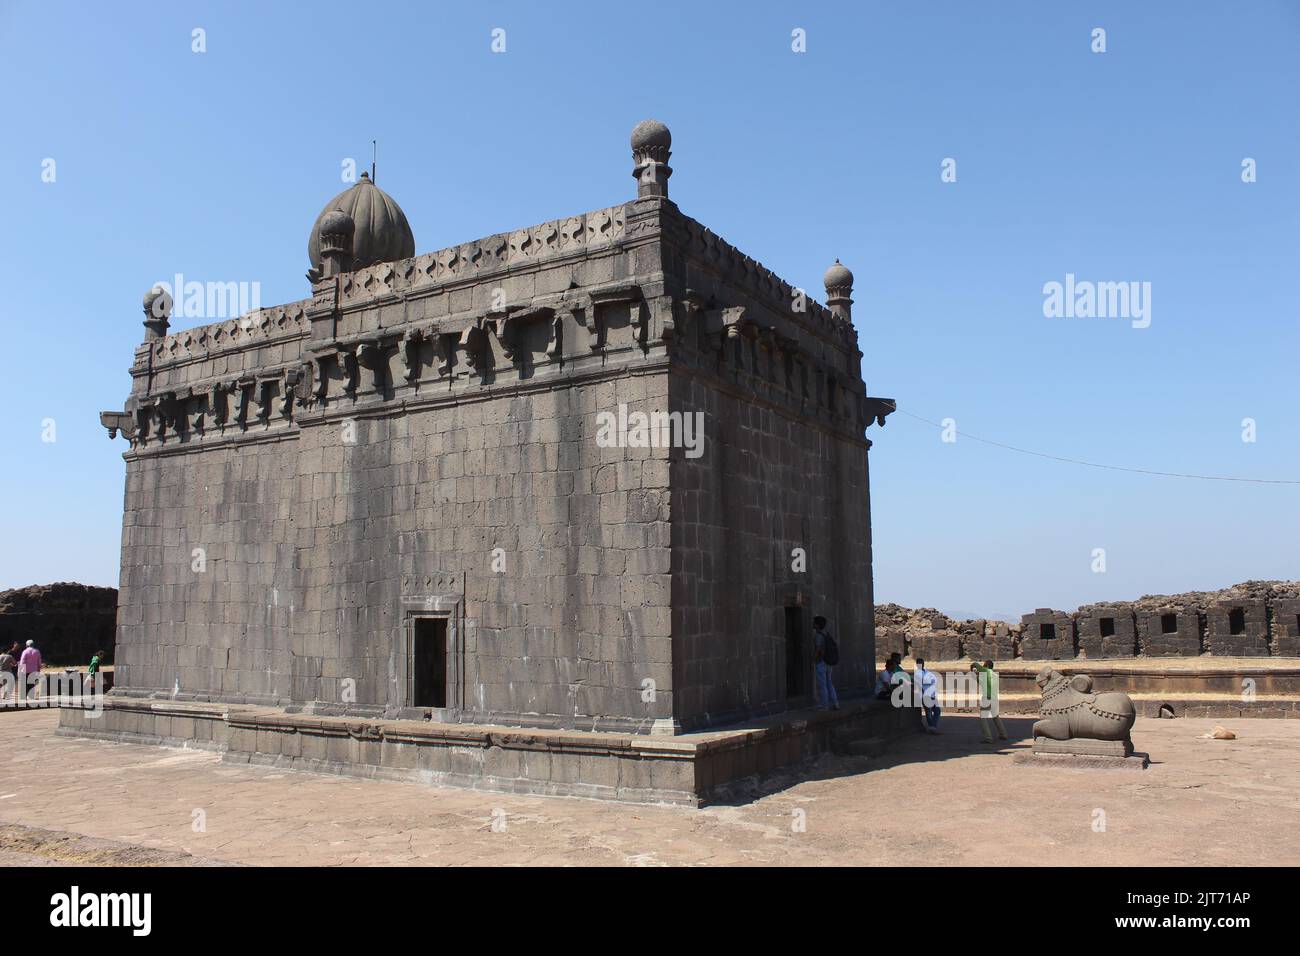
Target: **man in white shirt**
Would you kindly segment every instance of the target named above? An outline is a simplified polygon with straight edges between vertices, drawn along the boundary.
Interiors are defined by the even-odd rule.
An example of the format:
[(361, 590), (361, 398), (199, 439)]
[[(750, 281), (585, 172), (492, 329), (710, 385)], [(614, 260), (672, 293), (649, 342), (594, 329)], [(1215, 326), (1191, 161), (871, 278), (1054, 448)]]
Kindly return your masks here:
[(920, 699), (923, 719), (923, 727), (928, 733), (939, 734), (938, 726), (941, 712), (938, 700), (938, 687), (939, 681), (937, 673), (925, 668), (925, 660), (918, 657), (914, 677), (914, 688)]

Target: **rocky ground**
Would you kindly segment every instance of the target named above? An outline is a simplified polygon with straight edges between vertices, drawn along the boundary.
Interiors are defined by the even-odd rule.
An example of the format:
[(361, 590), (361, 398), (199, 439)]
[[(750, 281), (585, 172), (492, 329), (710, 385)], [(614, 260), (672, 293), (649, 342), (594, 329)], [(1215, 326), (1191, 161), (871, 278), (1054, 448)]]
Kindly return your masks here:
[(885, 758), (827, 757), (773, 782), (752, 802), (693, 809), (520, 796), (314, 775), (224, 764), (212, 753), (55, 737), (54, 711), (0, 713), (6, 772), (0, 786), (0, 863), (64, 862), (145, 865), (154, 862), (331, 865), (482, 864), (505, 865), (865, 865), (906, 867), (918, 863), (977, 865), (1298, 865), (1300, 844), (1290, 837), (1300, 826), (1300, 720), (1218, 720), (1238, 735), (1236, 740), (1207, 739), (1215, 720), (1138, 720), (1133, 739), (1154, 761), (1148, 770), (1086, 770), (1018, 764), (1032, 721), (1008, 718), (1012, 741), (994, 748), (981, 743), (973, 718), (945, 716), (941, 736), (909, 736)]

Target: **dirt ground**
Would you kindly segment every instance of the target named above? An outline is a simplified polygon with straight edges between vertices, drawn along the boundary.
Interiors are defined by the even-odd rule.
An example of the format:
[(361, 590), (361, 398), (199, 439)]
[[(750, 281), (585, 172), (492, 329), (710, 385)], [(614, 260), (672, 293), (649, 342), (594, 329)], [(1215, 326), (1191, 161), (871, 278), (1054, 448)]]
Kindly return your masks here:
[(317, 865), (946, 865), (1297, 865), (1300, 852), (1300, 720), (1218, 720), (1239, 735), (1234, 741), (1201, 739), (1217, 721), (1140, 719), (1132, 736), (1154, 761), (1146, 771), (1077, 769), (1024, 765), (1014, 755), (1027, 750), (1030, 719), (1008, 718), (1011, 742), (994, 748), (981, 744), (973, 717), (945, 716), (941, 735), (909, 737), (883, 758), (826, 757), (774, 782), (751, 802), (693, 809), (510, 795), (225, 765), (212, 753), (55, 737), (55, 711), (0, 712), (0, 865), (208, 863)]

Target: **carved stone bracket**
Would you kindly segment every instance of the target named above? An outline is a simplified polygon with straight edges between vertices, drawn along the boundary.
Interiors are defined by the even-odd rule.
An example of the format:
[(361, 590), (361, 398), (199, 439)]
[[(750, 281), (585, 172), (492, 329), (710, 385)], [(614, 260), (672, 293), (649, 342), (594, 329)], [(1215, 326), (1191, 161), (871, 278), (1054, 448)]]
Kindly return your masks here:
[(481, 378), (485, 380), (490, 363), (489, 346), (487, 335), (482, 326), (484, 319), (477, 319), (460, 333), (459, 344), (465, 353), (468, 366), (478, 374)]
[(119, 431), (130, 443), (134, 445), (137, 432), (137, 425), (135, 417), (132, 413), (125, 411), (101, 411), (100, 416), (101, 425), (106, 428), (110, 439), (114, 439)]
[(281, 382), (280, 411), (281, 416), (287, 420), (292, 420), (293, 407), (297, 398), (297, 391), (303, 372), (295, 367), (283, 370)]
[(347, 395), (355, 400), (359, 379), (359, 369), (358, 358), (354, 346), (337, 346), (335, 354), (335, 359), (344, 378), (344, 390)]
[(562, 359), (563, 353), (563, 331), (564, 323), (562, 313), (553, 313), (551, 320), (550, 333), (545, 353), (549, 359)]
[(439, 362), (436, 367), (439, 378), (447, 377), (451, 372), (454, 354), (455, 335), (451, 334), (430, 331), (427, 335), (431, 338), (435, 356)]
[(356, 358), (358, 363), (370, 372), (372, 389), (376, 392), (382, 394), (386, 386), (387, 370), (387, 347), (383, 339), (375, 339), (361, 342), (357, 348)]
[(249, 377), (237, 379), (231, 386), (231, 391), (236, 397), (235, 422), (241, 430), (245, 430), (248, 425), (247, 417), (249, 401), (256, 384), (256, 379)]
[(421, 342), (426, 338), (423, 330), (419, 328), (411, 328), (403, 335), (400, 344), (400, 350), (405, 369), (404, 378), (409, 384), (417, 381), (420, 375), (421, 367), (419, 352)]
[(504, 312), (488, 313), (487, 322), (501, 344), (503, 355), (512, 362), (518, 362), (519, 329), (528, 322), (550, 320), (556, 312), (552, 307), (520, 306), (508, 307)]
[(593, 351), (602, 347), (602, 330), (598, 320), (599, 306), (626, 305), (629, 309), (629, 320), (638, 343), (645, 345), (646, 317), (642, 308), (642, 293), (640, 287), (634, 284), (622, 284), (593, 291), (589, 294), (590, 307), (587, 311), (586, 324), (589, 335), (589, 344)]
[(321, 350), (310, 353), (311, 368), (313, 380), (311, 393), (316, 403), (324, 405), (327, 399), (329, 382), (328, 373), (328, 364), (335, 359), (336, 352), (332, 350)]
[(224, 383), (218, 382), (212, 384), (208, 390), (208, 406), (213, 425), (223, 430), (228, 418), (228, 405), (227, 401), (228, 389)]

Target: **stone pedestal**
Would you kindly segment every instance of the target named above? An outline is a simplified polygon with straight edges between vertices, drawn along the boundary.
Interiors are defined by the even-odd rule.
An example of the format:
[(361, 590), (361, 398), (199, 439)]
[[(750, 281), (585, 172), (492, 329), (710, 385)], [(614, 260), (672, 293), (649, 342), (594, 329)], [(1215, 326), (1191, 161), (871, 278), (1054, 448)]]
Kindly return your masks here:
[(1033, 749), (1034, 754), (1067, 754), (1097, 756), (1126, 757), (1133, 753), (1131, 742), (1127, 740), (1101, 740), (1081, 738), (1073, 738), (1066, 740), (1055, 740), (1044, 737), (1035, 737)]

